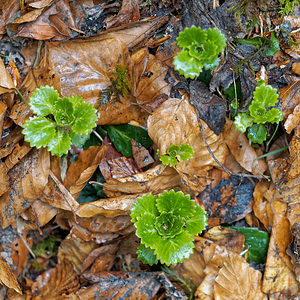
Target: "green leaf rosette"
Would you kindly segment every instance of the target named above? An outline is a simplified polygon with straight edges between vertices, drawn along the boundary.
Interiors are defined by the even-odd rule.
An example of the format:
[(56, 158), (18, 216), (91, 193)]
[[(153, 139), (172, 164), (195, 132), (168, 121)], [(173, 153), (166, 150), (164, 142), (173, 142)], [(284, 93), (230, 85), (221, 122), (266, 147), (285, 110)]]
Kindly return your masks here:
[(155, 263), (159, 260), (168, 265), (180, 262), (189, 257), (193, 250), (193, 236), (199, 233), (205, 228), (207, 220), (205, 211), (192, 200), (189, 195), (185, 195), (181, 192), (177, 192), (170, 190), (169, 192), (165, 191), (161, 195), (154, 196), (150, 194), (145, 195), (137, 200), (133, 205), (131, 212), (132, 221), (137, 229), (136, 234), (141, 240), (141, 245), (138, 250), (138, 256), (142, 261), (151, 265)]

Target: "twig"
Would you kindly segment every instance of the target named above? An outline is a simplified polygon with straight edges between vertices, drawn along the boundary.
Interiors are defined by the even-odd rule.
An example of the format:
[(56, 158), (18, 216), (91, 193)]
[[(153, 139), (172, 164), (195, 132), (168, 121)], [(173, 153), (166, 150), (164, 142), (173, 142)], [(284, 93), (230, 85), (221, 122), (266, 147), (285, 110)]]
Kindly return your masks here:
[(198, 117), (198, 121), (201, 133), (205, 144), (208, 150), (208, 151), (212, 157), (216, 162), (225, 172), (231, 176), (247, 177), (251, 178), (262, 179), (267, 177), (263, 175), (254, 175), (243, 173), (233, 173), (222, 164), (220, 162), (216, 157), (212, 151), (205, 137), (204, 131), (200, 120)]
[(102, 143), (103, 141), (103, 140), (101, 136), (99, 135), (97, 131), (93, 129), (92, 131), (97, 137), (97, 138), (101, 140)]
[(36, 257), (32, 250), (29, 246), (27, 242), (24, 238), (21, 233), (18, 232), (18, 236), (20, 237), (23, 242), (25, 246), (28, 250), (30, 254), (31, 254), (34, 259), (36, 259)]

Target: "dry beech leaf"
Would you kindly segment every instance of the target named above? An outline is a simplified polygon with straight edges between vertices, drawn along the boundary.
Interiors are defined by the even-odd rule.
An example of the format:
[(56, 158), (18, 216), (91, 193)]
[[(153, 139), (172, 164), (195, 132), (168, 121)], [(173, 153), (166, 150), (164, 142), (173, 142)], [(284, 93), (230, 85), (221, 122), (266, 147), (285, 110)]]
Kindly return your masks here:
[(93, 241), (85, 241), (75, 235), (70, 233), (61, 243), (58, 250), (58, 259), (61, 263), (61, 261), (69, 260), (77, 273), (80, 273), (82, 269), (82, 265), (84, 261), (92, 251), (98, 247), (98, 245)]
[(220, 270), (215, 280), (214, 291), (214, 299), (223, 300), (221, 299), (228, 300), (258, 300), (256, 299), (264, 300), (268, 299), (266, 295), (261, 291), (261, 273), (255, 269), (251, 268), (244, 258), (238, 255), (233, 253), (229, 253), (228, 257), (223, 266)]
[(91, 146), (86, 150), (82, 151), (77, 158), (76, 161), (69, 166), (66, 177), (64, 181), (64, 185), (70, 192), (75, 199), (78, 197), (81, 191), (96, 170), (98, 166), (103, 159), (105, 155), (107, 148), (106, 146)]
[(293, 296), (298, 290), (298, 283), (293, 272), (293, 267), (291, 264), (290, 257), (286, 253), (288, 246), (292, 240), (292, 236), (288, 219), (286, 217), (287, 204), (282, 202), (275, 196), (272, 200), (272, 210), (274, 214), (273, 218), (271, 235), (269, 245), (262, 287), (265, 293), (274, 293), (284, 291), (282, 290), (289, 291)]
[(1, 2), (0, 5), (0, 9), (2, 12), (0, 16), (0, 34), (5, 34), (6, 32), (6, 25), (7, 23), (11, 18), (14, 15), (19, 11), (20, 7), (20, 1), (10, 0), (9, 1)]
[(266, 163), (261, 159), (254, 161), (258, 156), (253, 148), (249, 145), (249, 141), (243, 133), (236, 129), (235, 124), (230, 120), (226, 118), (226, 122), (224, 130), (224, 139), (231, 152), (239, 164), (245, 169), (249, 172), (258, 175), (264, 173), (267, 168)]
[(132, 151), (134, 160), (139, 168), (141, 169), (148, 166), (153, 163), (154, 163), (154, 161), (148, 150), (139, 143), (131, 139), (130, 141), (132, 145)]
[[(195, 109), (187, 99), (169, 99), (162, 104), (148, 119), (148, 133), (151, 138), (158, 147), (161, 154), (165, 154), (170, 146), (173, 144), (177, 145), (188, 144), (192, 146), (194, 151), (194, 157), (185, 162), (180, 162), (176, 165), (176, 169), (188, 184), (193, 183), (193, 190), (202, 191), (206, 185), (206, 178), (208, 170), (217, 165), (216, 161), (211, 157), (203, 140), (200, 130)], [(218, 160), (223, 164), (228, 151), (223, 139), (222, 133), (218, 136), (213, 133), (204, 122), (201, 121), (204, 131), (205, 137), (212, 151)]]
[(75, 29), (76, 25), (74, 20), (70, 9), (69, 2), (65, 0), (61, 0), (57, 1), (51, 1), (44, 7), (37, 8), (18, 18), (9, 23), (9, 27), (18, 32), (14, 37), (22, 36), (23, 37), (30, 37), (39, 40), (53, 39), (54, 40), (63, 40), (72, 36), (72, 32), (69, 28)]
[(35, 218), (35, 222), (37, 223), (39, 227), (41, 227), (45, 225), (58, 213), (58, 209), (49, 205), (49, 204), (43, 202), (39, 200), (35, 200), (31, 205), (32, 214), (33, 214)]
[(3, 125), (5, 116), (7, 108), (7, 105), (3, 102), (1, 100), (0, 105), (0, 143), (2, 139)]
[(16, 125), (23, 127), (25, 122), (28, 118), (28, 117), (32, 115), (32, 112), (29, 106), (23, 101), (18, 101), (20, 102), (15, 103), (12, 108), (9, 117), (13, 120)]
[(12, 152), (5, 160), (5, 164), (7, 168), (7, 170), (9, 170), (21, 160), (31, 149), (31, 147), (30, 147), (25, 144), (21, 146), (18, 144), (16, 144)]
[(13, 289), (20, 294), (22, 294), (22, 292), (18, 283), (14, 275), (9, 266), (0, 255), (0, 285), (4, 285), (3, 284), (8, 287)]
[(0, 60), (0, 95), (4, 93), (9, 92), (13, 89), (15, 88), (11, 77), (7, 71), (3, 62), (1, 58)]
[(0, 163), (0, 196), (2, 196), (9, 188), (9, 176), (7, 174), (8, 171), (4, 163)]
[(158, 97), (163, 94), (169, 95), (171, 90), (171, 86), (165, 79), (169, 68), (154, 56), (150, 54), (147, 48), (143, 48), (136, 52), (131, 57), (133, 64), (133, 93), (135, 100), (138, 104), (149, 105)]
[(139, 1), (135, 0), (123, 0), (122, 3), (121, 9), (119, 10), (118, 15), (113, 18), (113, 19), (106, 22), (107, 25), (106, 25), (108, 29), (114, 27), (118, 26), (125, 23), (133, 22), (139, 20), (140, 16), (139, 11)]
[[(300, 125), (300, 103), (294, 108), (293, 113), (289, 115), (287, 119), (284, 124), (284, 126), (287, 132), (288, 133), (290, 134), (292, 130), (296, 128), (296, 127)], [(300, 102), (300, 100), (298, 101)]]
[(87, 272), (82, 275), (85, 279), (94, 284), (88, 287), (80, 289), (75, 295), (80, 299), (117, 299), (134, 299), (141, 299), (148, 300), (153, 299), (161, 286), (161, 281), (157, 278), (157, 274), (152, 272), (124, 272), (122, 271), (118, 272), (107, 272), (89, 273)]
[(0, 147), (0, 159), (1, 159), (9, 155), (13, 150), (15, 145), (24, 138), (24, 135), (21, 133), (22, 129), (23, 128), (17, 127), (10, 131), (9, 133), (6, 137), (2, 139)]
[(128, 195), (111, 198), (106, 199), (102, 199), (90, 203), (86, 203), (78, 207), (76, 214), (80, 217), (92, 217), (100, 214), (106, 217), (113, 217), (117, 216), (130, 214), (130, 209), (135, 201), (136, 201), (137, 197), (142, 196), (142, 194), (136, 194), (132, 195)]
[(116, 257), (116, 253), (118, 249), (118, 243), (114, 243), (116, 244), (111, 244), (97, 248), (90, 252), (88, 256), (86, 258), (83, 263), (81, 273), (85, 272), (86, 270), (90, 268), (91, 272), (110, 271), (113, 265), (114, 261)]
[(56, 265), (56, 267), (48, 270), (38, 276), (36, 280), (31, 287), (31, 291), (30, 295), (32, 300), (45, 299), (66, 299), (66, 296), (74, 292), (80, 288), (79, 278), (75, 272), (72, 263), (66, 259), (65, 260)]
[(164, 190), (168, 190), (177, 186), (180, 184), (180, 177), (178, 173), (172, 168), (164, 166), (166, 165), (159, 164), (144, 172), (133, 175), (132, 176), (114, 179), (110, 179), (102, 185), (107, 196), (111, 197), (123, 194), (128, 194), (147, 193), (151, 191), (153, 193), (159, 193)]
[(14, 183), (8, 191), (0, 197), (0, 218), (2, 227), (4, 228), (11, 224), (14, 224), (18, 215), (19, 215), (29, 207), (32, 202), (40, 197), (42, 192), (48, 183), (48, 177), (50, 165), (49, 152), (45, 149), (33, 149), (17, 164), (8, 172), (9, 180)]
[(299, 103), (300, 95), (300, 81), (296, 81), (291, 84), (281, 89), (280, 89), (281, 109), (283, 111), (284, 121), (291, 114), (295, 108)]
[(210, 240), (211, 240), (218, 245), (224, 247), (228, 250), (235, 253), (239, 254), (242, 252), (244, 245), (245, 238), (244, 235), (235, 230), (231, 228), (223, 228), (219, 226), (217, 226), (208, 230), (204, 235), (204, 237)]

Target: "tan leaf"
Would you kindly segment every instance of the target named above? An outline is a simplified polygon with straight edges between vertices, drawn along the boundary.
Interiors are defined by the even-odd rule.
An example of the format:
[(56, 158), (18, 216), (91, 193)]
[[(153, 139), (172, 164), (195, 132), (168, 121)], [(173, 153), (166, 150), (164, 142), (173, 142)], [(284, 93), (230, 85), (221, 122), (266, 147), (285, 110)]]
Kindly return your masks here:
[(224, 139), (231, 152), (240, 165), (248, 171), (254, 174), (259, 174), (264, 173), (267, 168), (266, 163), (262, 159), (258, 160), (255, 160), (258, 156), (253, 148), (249, 145), (249, 141), (243, 133), (236, 129), (235, 124), (230, 120), (226, 118), (226, 123), (224, 129)]
[(59, 262), (63, 262), (64, 261), (69, 260), (72, 264), (77, 273), (80, 273), (82, 269), (82, 265), (84, 261), (92, 251), (98, 247), (98, 245), (93, 241), (85, 241), (75, 235), (70, 233), (61, 243), (58, 250), (58, 258)]
[(0, 196), (2, 196), (8, 190), (9, 186), (9, 178), (7, 174), (8, 171), (4, 163), (0, 163)]
[(131, 139), (132, 148), (133, 156), (134, 160), (139, 168), (143, 168), (152, 164), (154, 161), (148, 150), (140, 144), (135, 141)]
[[(186, 99), (169, 99), (162, 104), (148, 119), (148, 133), (151, 138), (158, 147), (161, 154), (167, 153), (168, 148), (173, 144), (177, 145), (188, 144), (192, 146), (194, 151), (194, 157), (185, 162), (179, 162), (176, 166), (176, 170), (183, 176), (188, 176), (187, 179), (195, 180), (193, 187), (200, 191), (204, 189), (206, 185), (206, 181), (207, 171), (217, 164), (208, 151), (203, 140), (200, 130), (195, 109)], [(212, 151), (218, 160), (223, 164), (228, 151), (223, 139), (222, 134), (218, 136), (213, 133), (204, 122), (201, 122), (204, 130), (205, 137)]]
[(22, 292), (18, 283), (8, 264), (4, 261), (4, 260), (0, 255), (0, 284), (3, 284), (10, 288), (14, 289), (14, 290), (20, 294), (22, 294)]
[(2, 94), (8, 92), (13, 89), (15, 88), (11, 77), (7, 71), (3, 62), (1, 58), (0, 60), (0, 89), (1, 87), (0, 94)]
[(283, 115), (285, 120), (292, 113), (295, 108), (299, 103), (300, 95), (300, 81), (296, 81), (281, 89), (280, 90), (281, 110), (283, 111)]
[(160, 164), (144, 172), (133, 175), (128, 177), (113, 179), (109, 179), (107, 182), (103, 184), (104, 190), (107, 195), (112, 197), (118, 195), (123, 194), (129, 194), (146, 193), (150, 191), (153, 193), (159, 193), (164, 190), (168, 190), (180, 184), (180, 177), (178, 173), (172, 168)]
[(0, 143), (2, 139), (3, 126), (5, 115), (7, 108), (6, 104), (5, 103), (1, 101), (0, 104)]
[(0, 7), (0, 9), (2, 12), (0, 16), (0, 34), (5, 34), (6, 32), (6, 25), (7, 23), (11, 18), (14, 15), (19, 11), (20, 7), (20, 1), (10, 0), (9, 1), (3, 2), (1, 2)]
[(105, 155), (107, 148), (106, 146), (91, 146), (86, 150), (81, 152), (75, 162), (71, 164), (67, 171), (67, 175), (64, 181), (64, 185), (70, 192), (75, 199), (78, 197), (81, 191), (84, 187), (95, 171), (100, 163), (103, 159)]
[(49, 205), (49, 204), (43, 202), (39, 200), (37, 200), (32, 203), (31, 208), (34, 216), (35, 216), (37, 224), (41, 227), (48, 223), (58, 212), (58, 209)]
[(239, 254), (242, 252), (244, 245), (245, 238), (244, 235), (235, 230), (231, 228), (222, 228), (221, 226), (217, 226), (208, 230), (204, 235), (204, 237), (212, 241), (218, 245), (224, 247), (229, 251)]
[(290, 291), (293, 296), (298, 290), (298, 285), (290, 260), (290, 258), (286, 253), (287, 248), (292, 240), (292, 235), (290, 229), (290, 225), (286, 215), (287, 204), (279, 201), (278, 196), (272, 200), (272, 209), (274, 214), (273, 218), (272, 229), (266, 263), (263, 281), (263, 291), (266, 293), (274, 293), (284, 291)]
[[(293, 113), (289, 115), (284, 124), (284, 126), (287, 132), (288, 133), (290, 134), (292, 130), (296, 128), (296, 127), (300, 125), (300, 103), (294, 108)], [(299, 101), (300, 102), (300, 98)]]
[(29, 106), (23, 101), (18, 101), (20, 102), (15, 103), (11, 110), (11, 112), (9, 116), (14, 122), (16, 124), (19, 126), (24, 127), (24, 124), (28, 117), (32, 115), (32, 112)]
[(103, 199), (89, 203), (83, 204), (77, 209), (76, 214), (80, 217), (90, 217), (95, 216), (99, 214), (103, 215), (106, 217), (114, 217), (116, 216), (130, 214), (130, 209), (135, 201), (136, 201), (137, 197), (143, 194), (135, 194), (133, 195), (129, 195), (121, 196), (113, 198)]
[(1, 159), (7, 156), (13, 151), (14, 147), (18, 142), (24, 138), (24, 135), (21, 133), (22, 129), (23, 128), (17, 127), (11, 131), (9, 135), (2, 139), (1, 143), (0, 152), (0, 159)]
[(65, 296), (70, 294), (76, 291), (80, 286), (79, 282), (79, 278), (75, 272), (72, 263), (66, 259), (60, 263), (54, 268), (45, 271), (42, 275), (38, 276), (36, 280), (33, 284), (31, 288), (31, 299), (37, 300), (40, 299), (64, 299)]
[(18, 144), (16, 144), (14, 148), (12, 153), (5, 159), (5, 164), (8, 170), (9, 170), (23, 158), (31, 149), (32, 148), (26, 145), (21, 146)]
[(255, 269), (251, 268), (244, 258), (236, 254), (230, 253), (222, 268), (220, 270), (215, 280), (214, 293), (215, 299), (223, 300), (247, 300), (268, 299), (266, 295), (261, 291), (261, 273)]

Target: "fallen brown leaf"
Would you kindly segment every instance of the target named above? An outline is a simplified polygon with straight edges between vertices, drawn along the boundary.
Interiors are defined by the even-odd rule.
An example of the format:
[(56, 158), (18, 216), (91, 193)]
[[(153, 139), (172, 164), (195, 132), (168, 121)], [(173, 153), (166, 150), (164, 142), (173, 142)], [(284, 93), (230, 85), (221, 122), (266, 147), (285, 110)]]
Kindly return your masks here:
[(6, 32), (6, 26), (8, 21), (17, 13), (20, 8), (20, 1), (10, 0), (9, 1), (1, 2), (0, 5), (0, 9), (2, 12), (0, 16), (0, 34), (5, 34)]
[(245, 169), (249, 172), (258, 175), (264, 173), (267, 168), (266, 163), (261, 159), (255, 160), (258, 156), (253, 148), (249, 145), (249, 141), (243, 133), (236, 129), (234, 123), (230, 120), (226, 118), (226, 122), (224, 130), (224, 139), (231, 152), (239, 164)]
[(154, 161), (148, 150), (140, 144), (135, 141), (131, 139), (133, 157), (135, 162), (140, 169), (148, 166), (155, 162)]
[(11, 90), (15, 88), (11, 77), (7, 71), (3, 62), (1, 58), (0, 60), (0, 95), (4, 93), (10, 92)]
[(262, 292), (261, 287), (261, 281), (262, 273), (250, 267), (244, 258), (236, 254), (229, 253), (228, 257), (223, 266), (220, 270), (215, 280), (214, 291), (214, 298), (222, 300), (255, 300), (257, 299), (264, 300), (268, 299), (267, 295)]
[[(211, 156), (203, 140), (198, 123), (196, 112), (194, 107), (189, 103), (187, 99), (169, 99), (162, 104), (148, 119), (148, 133), (151, 138), (158, 147), (161, 154), (166, 154), (169, 147), (173, 144), (177, 145), (188, 144), (193, 147), (194, 153), (193, 158), (185, 162), (179, 162), (175, 168), (191, 188), (200, 192), (206, 187), (206, 178), (208, 170), (217, 165), (216, 161)], [(222, 135), (216, 136), (209, 128), (203, 121), (204, 135), (212, 151), (218, 160), (223, 164), (228, 151), (224, 143)]]
[(27, 293), (32, 297), (30, 298), (36, 300), (41, 299), (66, 299), (68, 295), (76, 291), (80, 286), (79, 282), (79, 278), (75, 272), (72, 263), (66, 259), (60, 263), (54, 268), (45, 271), (42, 275), (38, 276), (36, 280), (31, 287), (31, 292)]
[(102, 160), (104, 159), (107, 148), (106, 146), (91, 146), (86, 150), (82, 151), (78, 156), (76, 161), (69, 166), (66, 177), (63, 183), (66, 188), (67, 188), (76, 200), (81, 191), (84, 187), (95, 171)]
[(20, 294), (22, 294), (22, 292), (20, 287), (16, 279), (9, 266), (0, 255), (0, 283), (1, 285), (5, 285), (8, 287), (13, 289)]

